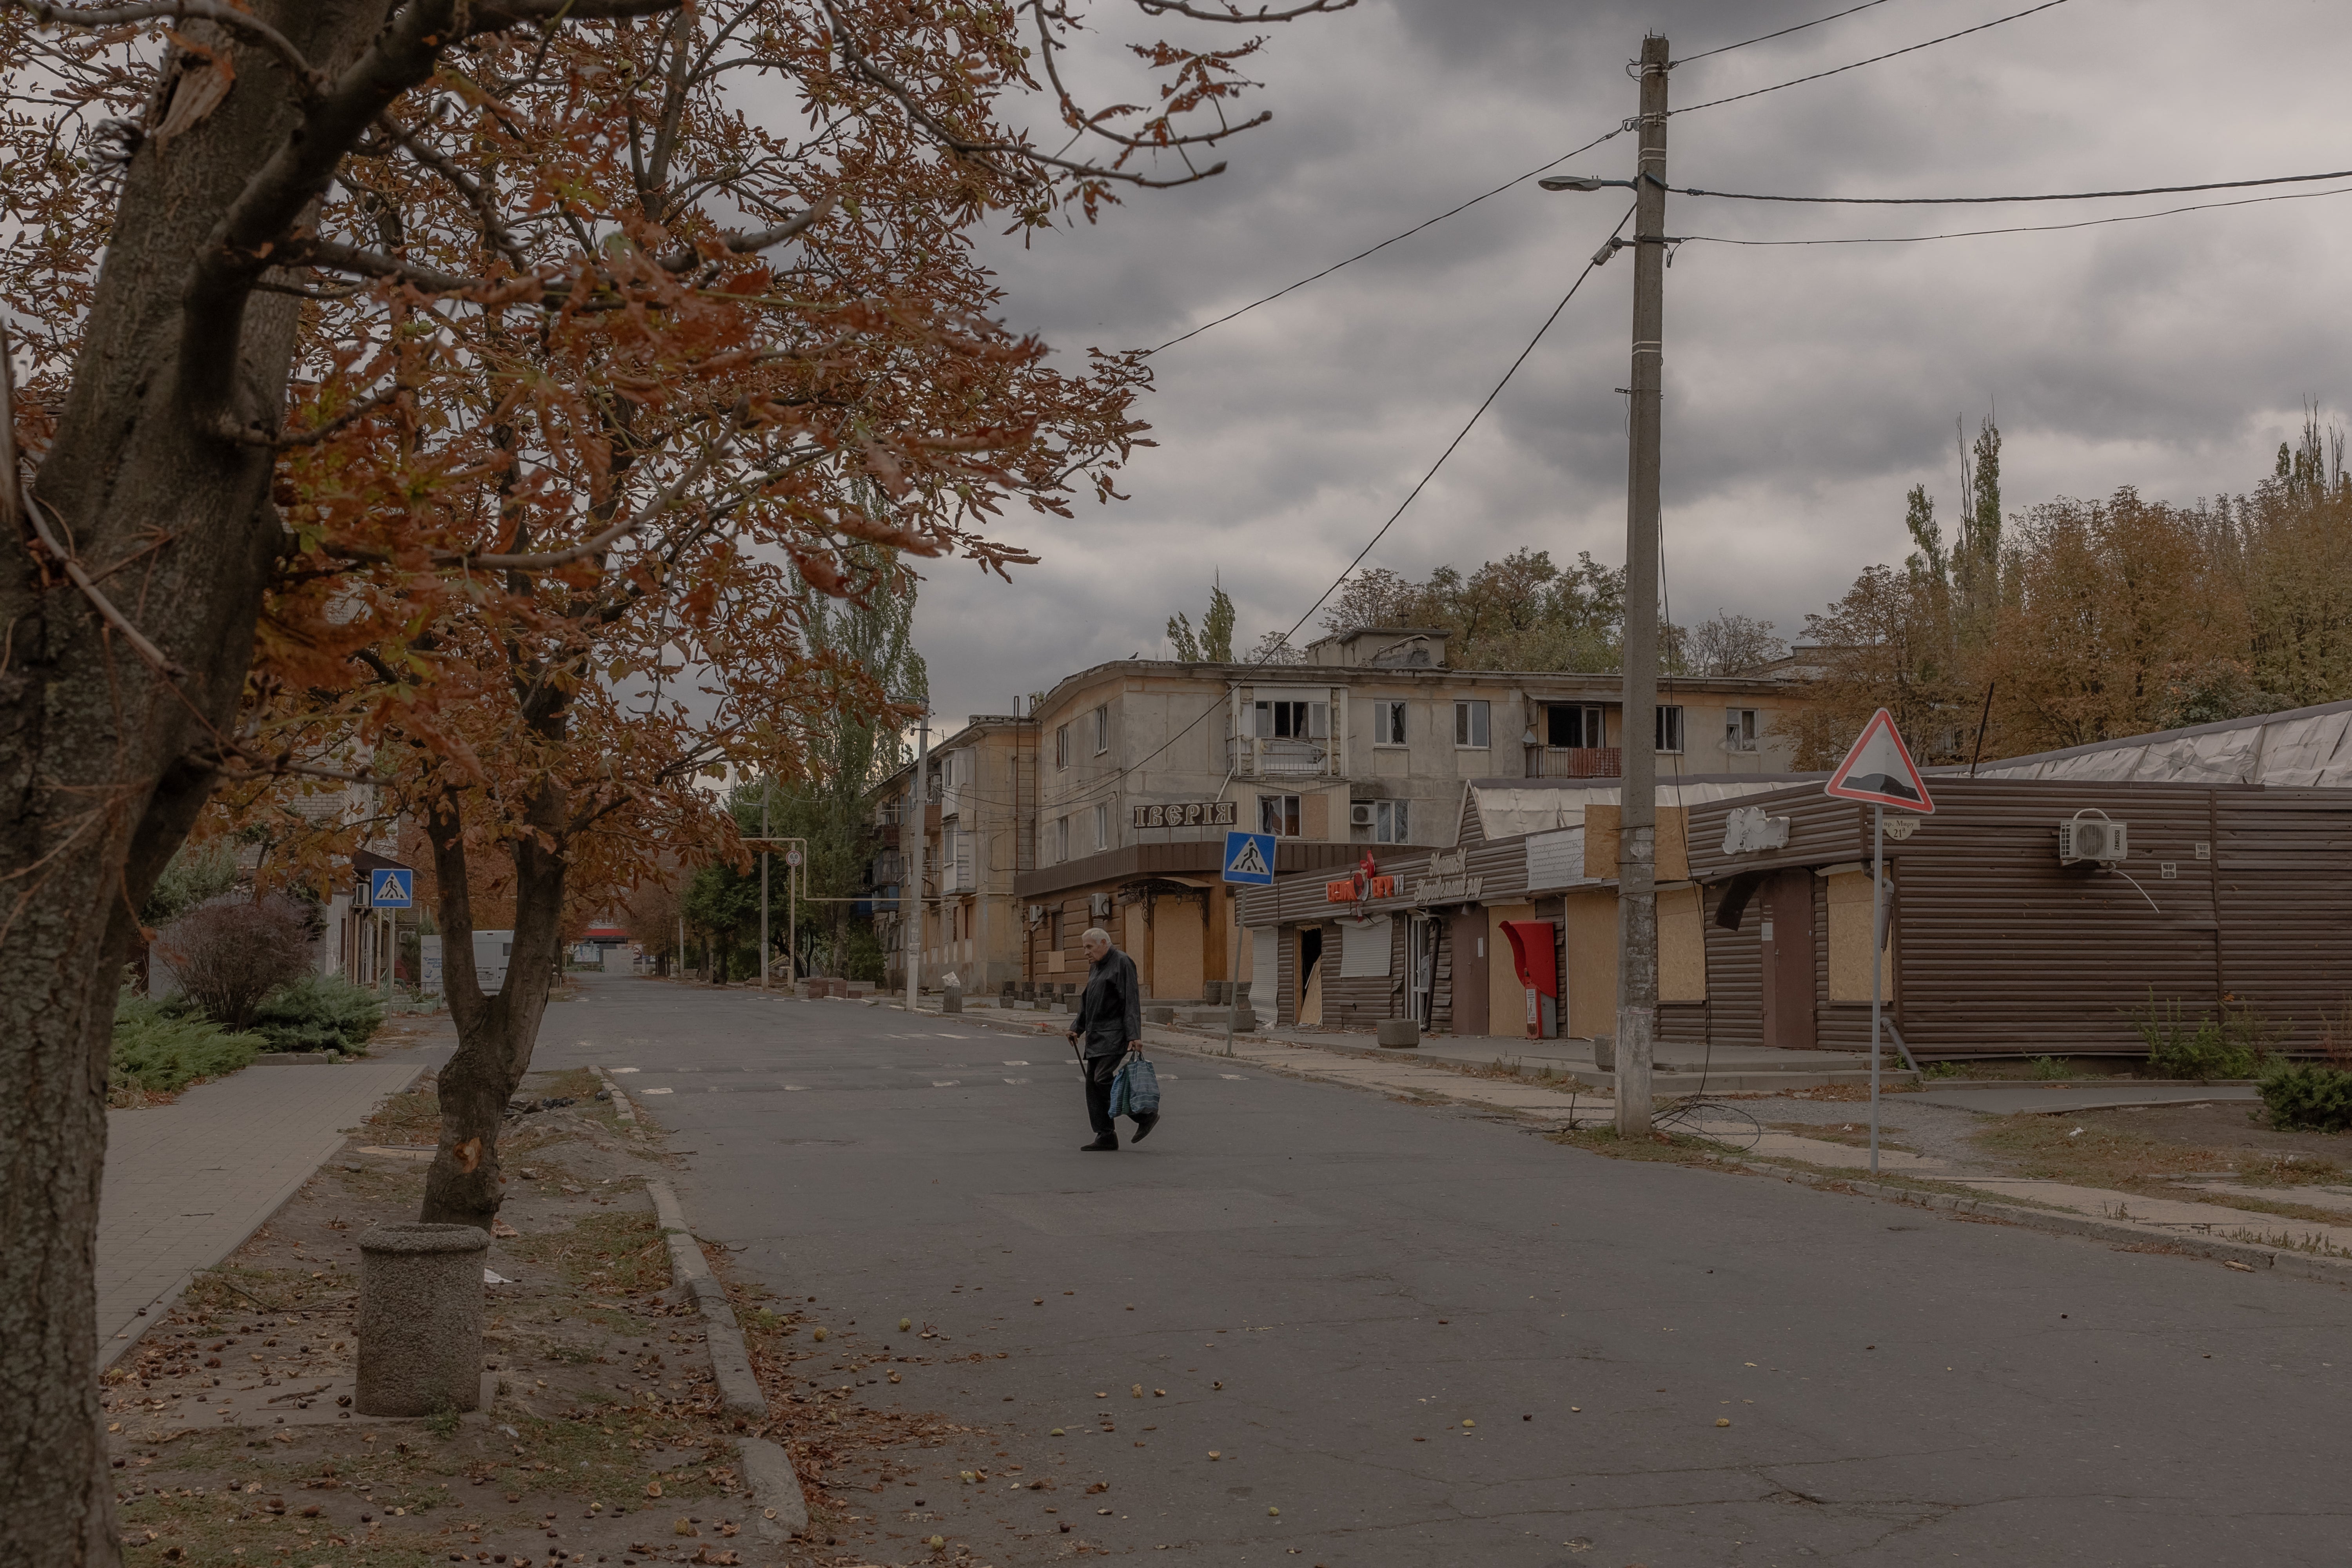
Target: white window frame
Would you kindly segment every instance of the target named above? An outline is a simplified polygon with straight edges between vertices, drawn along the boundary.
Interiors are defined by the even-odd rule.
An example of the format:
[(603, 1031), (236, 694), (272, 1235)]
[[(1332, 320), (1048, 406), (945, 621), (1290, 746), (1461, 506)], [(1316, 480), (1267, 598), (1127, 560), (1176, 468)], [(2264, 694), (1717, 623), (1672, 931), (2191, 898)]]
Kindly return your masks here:
[(1092, 713), (1094, 727), (1094, 754), (1102, 755), (1109, 750), (1109, 726), (1108, 704), (1096, 707)]
[(1069, 725), (1066, 723), (1057, 727), (1055, 733), (1055, 754), (1057, 770), (1066, 770), (1070, 763), (1070, 744)]
[(1654, 730), (1658, 743), (1655, 750), (1661, 754), (1680, 754), (1684, 752), (1685, 736), (1685, 710), (1680, 704), (1658, 704), (1654, 711)]
[(1057, 863), (1066, 862), (1070, 859), (1070, 818), (1066, 815), (1056, 819), (1055, 826), (1055, 859)]
[(1375, 728), (1373, 744), (1377, 747), (1399, 747), (1407, 745), (1407, 702), (1403, 700), (1384, 699), (1374, 701), (1373, 708)]
[[(1546, 703), (1544, 742), (1548, 748), (1573, 750), (1601, 749), (1604, 746), (1605, 728), (1604, 710), (1599, 705), (1577, 702)], [(1553, 711), (1558, 710), (1566, 710), (1578, 715), (1575, 721), (1580, 739), (1580, 745), (1555, 748), (1550, 734)]]
[(1758, 752), (1762, 728), (1760, 711), (1755, 708), (1726, 707), (1726, 749), (1728, 752), (1745, 754)]
[(1395, 799), (1376, 801), (1372, 833), (1373, 842), (1386, 844), (1405, 844), (1410, 842), (1409, 828), (1409, 799)]
[(1454, 744), (1457, 749), (1488, 750), (1491, 742), (1491, 703), (1486, 700), (1456, 700), (1454, 703)]
[(1258, 739), (1321, 740), (1328, 737), (1330, 707), (1329, 703), (1289, 699), (1255, 700), (1253, 704), (1253, 733)]
[(1259, 797), (1259, 831), (1283, 837), (1301, 837), (1303, 831), (1303, 809), (1300, 796), (1294, 794), (1261, 794)]
[(1108, 803), (1097, 803), (1092, 807), (1095, 845), (1097, 853), (1110, 848), (1109, 806)]

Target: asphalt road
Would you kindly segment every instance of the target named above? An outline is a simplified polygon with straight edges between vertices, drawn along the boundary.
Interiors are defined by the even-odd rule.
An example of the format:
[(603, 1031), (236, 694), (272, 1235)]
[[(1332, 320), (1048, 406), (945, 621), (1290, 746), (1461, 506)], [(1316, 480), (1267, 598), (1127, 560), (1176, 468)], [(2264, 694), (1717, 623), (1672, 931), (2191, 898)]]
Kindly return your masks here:
[[(2341, 1288), (1932, 1215), (1759, 1178), (1592, 1157), (1497, 1120), (1161, 1054), (1166, 1120), (1142, 1147), (1089, 1155), (1080, 1089), (1062, 1040), (839, 1002), (796, 1002), (616, 977), (550, 1011), (537, 1065), (614, 1067), (690, 1159), (679, 1188), (698, 1232), (737, 1247), (743, 1274), (873, 1331), (910, 1316), (989, 1357), (857, 1392), (995, 1429), (1024, 1476), (1099, 1477), (1107, 1494), (891, 1492), (871, 1562), (931, 1561), (919, 1537), (936, 1527), (992, 1564), (1061, 1563), (1076, 1542), (1158, 1563), (1404, 1565), (2040, 1564), (2342, 1564), (2352, 1552), (2345, 1401), (2352, 1384), (2352, 1296)], [(947, 1524), (920, 1526), (906, 1507), (919, 1494)]]

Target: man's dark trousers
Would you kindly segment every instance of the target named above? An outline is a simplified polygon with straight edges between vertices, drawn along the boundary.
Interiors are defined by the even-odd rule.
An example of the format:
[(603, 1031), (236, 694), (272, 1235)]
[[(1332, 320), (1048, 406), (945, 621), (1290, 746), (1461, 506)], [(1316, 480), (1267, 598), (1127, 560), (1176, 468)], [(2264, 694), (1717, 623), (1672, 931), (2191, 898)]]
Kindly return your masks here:
[(1116, 1053), (1083, 1058), (1086, 1103), (1091, 1126), (1097, 1140), (1116, 1140), (1116, 1121), (1109, 1110), (1112, 1080), (1119, 1066), (1125, 1059), (1125, 1053)]

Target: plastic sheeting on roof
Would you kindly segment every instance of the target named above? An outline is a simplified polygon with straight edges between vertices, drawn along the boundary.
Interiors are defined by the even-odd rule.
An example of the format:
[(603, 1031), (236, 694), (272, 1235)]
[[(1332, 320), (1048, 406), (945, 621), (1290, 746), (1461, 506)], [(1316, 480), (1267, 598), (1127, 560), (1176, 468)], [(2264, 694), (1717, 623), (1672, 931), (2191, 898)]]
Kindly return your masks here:
[[(1621, 784), (1613, 780), (1585, 786), (1556, 785), (1541, 788), (1474, 785), (1470, 789), (1485, 837), (1490, 841), (1583, 826), (1585, 806), (1591, 804), (1614, 805), (1620, 801)], [(1759, 775), (1753, 779), (1720, 780), (1675, 784), (1661, 780), (1655, 796), (1660, 806), (1687, 806), (1749, 795), (1784, 790), (1804, 781), (1783, 775)]]
[(1980, 778), (2264, 785), (2279, 787), (2352, 787), (2352, 702), (2344, 702), (2128, 738), (1981, 764), (1974, 775)]

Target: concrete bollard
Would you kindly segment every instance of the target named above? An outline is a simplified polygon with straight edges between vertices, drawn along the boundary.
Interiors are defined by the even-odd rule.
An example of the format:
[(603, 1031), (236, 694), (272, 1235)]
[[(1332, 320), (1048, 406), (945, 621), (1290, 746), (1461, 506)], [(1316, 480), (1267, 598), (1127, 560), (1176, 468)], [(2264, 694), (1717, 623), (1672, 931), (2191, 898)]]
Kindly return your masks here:
[(1613, 1036), (1605, 1034), (1595, 1036), (1593, 1042), (1596, 1070), (1613, 1073), (1615, 1067), (1615, 1044)]
[(1415, 1019), (1392, 1017), (1377, 1020), (1377, 1046), (1389, 1048), (1417, 1048), (1420, 1037), (1419, 1025)]
[(480, 1405), (485, 1307), (484, 1263), (488, 1234), (467, 1224), (396, 1223), (375, 1226), (361, 1237), (361, 1286), (356, 1327), (358, 1346), (355, 1412), (366, 1415), (424, 1416), (444, 1410), (470, 1411)]

